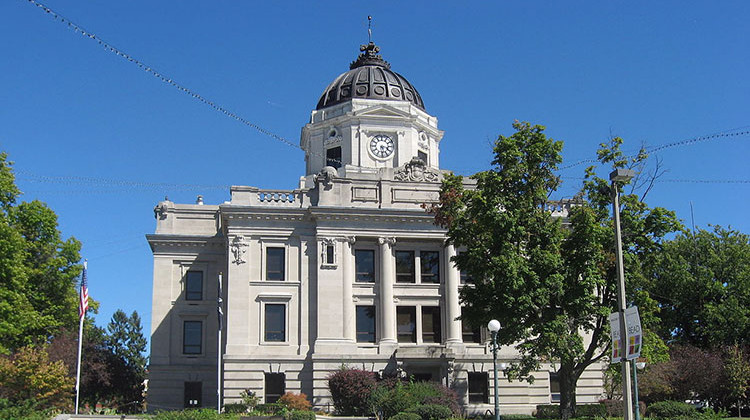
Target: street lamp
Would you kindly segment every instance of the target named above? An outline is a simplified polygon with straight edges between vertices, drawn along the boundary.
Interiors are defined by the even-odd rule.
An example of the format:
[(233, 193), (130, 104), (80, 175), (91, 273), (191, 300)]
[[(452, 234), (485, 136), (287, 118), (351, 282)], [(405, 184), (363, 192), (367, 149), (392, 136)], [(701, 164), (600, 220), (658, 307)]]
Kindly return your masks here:
[(632, 420), (632, 403), (630, 369), (630, 364), (626, 361), (627, 349), (627, 337), (625, 317), (624, 313), (626, 305), (623, 259), (619, 204), (619, 193), (617, 182), (626, 182), (633, 178), (636, 173), (632, 170), (617, 168), (610, 175), (612, 189), (613, 209), (615, 229), (616, 253), (616, 258), (618, 278), (618, 305), (620, 320), (620, 347), (622, 369), (623, 391), (624, 420)]
[(633, 366), (633, 378), (634, 382), (633, 386), (634, 394), (634, 400), (635, 420), (640, 420), (640, 409), (638, 391), (638, 384), (637, 371), (645, 369), (646, 363), (644, 362), (637, 362), (634, 360), (632, 360)]
[(497, 334), (501, 327), (501, 323), (497, 320), (493, 319), (488, 323), (487, 327), (491, 334), (491, 347), (493, 355), (494, 383), (494, 420), (500, 420), (499, 411), (498, 386), (498, 377), (497, 354), (498, 347), (497, 340)]

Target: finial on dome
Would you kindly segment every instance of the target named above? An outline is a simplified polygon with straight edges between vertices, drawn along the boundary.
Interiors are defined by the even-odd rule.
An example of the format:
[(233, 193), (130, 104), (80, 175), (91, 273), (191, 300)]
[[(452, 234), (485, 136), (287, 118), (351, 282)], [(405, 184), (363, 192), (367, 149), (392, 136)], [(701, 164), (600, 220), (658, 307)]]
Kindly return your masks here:
[(384, 67), (390, 69), (390, 64), (382, 59), (382, 56), (379, 55), (380, 48), (372, 42), (367, 43), (369, 44), (359, 46), (361, 52), (356, 60), (350, 64), (350, 69), (352, 69), (368, 65), (372, 65)]
[(368, 43), (372, 43), (372, 16), (369, 16), (368, 14)]

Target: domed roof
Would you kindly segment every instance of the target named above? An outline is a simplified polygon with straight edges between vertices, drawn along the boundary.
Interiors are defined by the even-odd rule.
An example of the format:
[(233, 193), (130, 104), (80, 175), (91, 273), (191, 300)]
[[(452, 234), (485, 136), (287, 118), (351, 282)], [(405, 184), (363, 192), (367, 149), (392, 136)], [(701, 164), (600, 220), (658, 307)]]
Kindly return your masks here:
[(316, 110), (324, 108), (347, 101), (353, 98), (407, 101), (424, 110), (424, 106), (421, 96), (413, 86), (402, 76), (390, 69), (390, 64), (382, 59), (378, 53), (380, 48), (371, 42), (360, 47), (361, 53), (355, 61), (350, 64), (350, 70), (337, 77), (325, 90), (321, 96), (317, 105)]

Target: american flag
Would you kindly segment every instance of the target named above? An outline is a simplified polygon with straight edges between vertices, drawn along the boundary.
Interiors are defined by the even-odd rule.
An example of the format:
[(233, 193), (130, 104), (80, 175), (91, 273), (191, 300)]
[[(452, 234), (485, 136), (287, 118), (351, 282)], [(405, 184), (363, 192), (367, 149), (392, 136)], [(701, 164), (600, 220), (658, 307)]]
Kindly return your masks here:
[(82, 276), (80, 288), (79, 311), (79, 319), (84, 317), (86, 312), (88, 308), (88, 302), (89, 298), (87, 284), (87, 262), (84, 260), (84, 264)]

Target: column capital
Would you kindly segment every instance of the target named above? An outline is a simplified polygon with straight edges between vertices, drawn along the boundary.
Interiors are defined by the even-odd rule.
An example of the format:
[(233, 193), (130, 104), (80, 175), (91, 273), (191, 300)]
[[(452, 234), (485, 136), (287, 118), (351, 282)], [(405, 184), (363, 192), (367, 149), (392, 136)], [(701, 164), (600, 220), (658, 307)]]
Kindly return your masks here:
[(378, 239), (378, 243), (381, 245), (388, 245), (393, 246), (396, 242), (396, 238), (394, 237), (379, 237)]
[(341, 238), (340, 237), (340, 241), (348, 244), (353, 246), (356, 241), (356, 236), (346, 236)]

